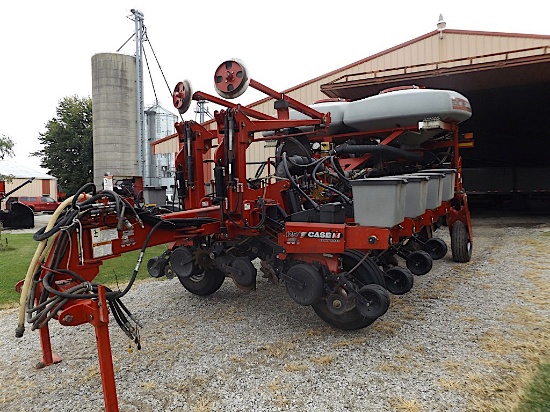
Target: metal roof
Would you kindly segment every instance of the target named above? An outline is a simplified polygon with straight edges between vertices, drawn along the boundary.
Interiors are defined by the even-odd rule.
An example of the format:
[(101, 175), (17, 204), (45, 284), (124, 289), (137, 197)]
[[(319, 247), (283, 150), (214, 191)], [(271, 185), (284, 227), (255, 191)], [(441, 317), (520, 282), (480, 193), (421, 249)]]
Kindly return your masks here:
[(24, 166), (18, 164), (12, 161), (6, 160), (0, 160), (0, 174), (7, 175), (11, 175), (17, 178), (29, 178), (33, 177), (37, 179), (46, 180), (55, 180), (55, 177), (45, 173), (39, 172)]
[[(356, 72), (343, 72), (350, 67), (340, 69), (343, 75), (321, 85), (321, 91), (328, 96), (355, 100), (376, 94), (386, 88), (416, 84), (424, 87), (453, 89), (461, 92), (510, 86), (519, 86), (550, 82), (550, 36), (507, 33), (479, 32), (456, 30), (444, 30), (442, 36), (455, 36), (448, 52), (454, 53), (453, 58), (436, 60), (426, 59), (411, 60), (410, 56), (400, 65), (394, 65), (380, 69)], [(404, 53), (405, 49), (413, 50), (416, 45), (429, 39), (438, 39), (441, 34), (435, 31), (352, 64), (356, 66), (380, 59), (391, 53)], [(494, 50), (483, 54), (482, 50)]]

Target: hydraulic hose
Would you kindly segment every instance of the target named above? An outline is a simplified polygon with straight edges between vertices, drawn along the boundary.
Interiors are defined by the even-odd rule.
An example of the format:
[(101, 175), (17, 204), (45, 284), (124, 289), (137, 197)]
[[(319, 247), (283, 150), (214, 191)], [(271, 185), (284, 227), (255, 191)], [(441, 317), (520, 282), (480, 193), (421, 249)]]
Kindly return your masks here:
[(320, 161), (315, 167), (311, 175), (314, 181), (320, 186), (339, 195), (345, 202), (351, 205), (353, 202), (350, 198), (340, 191), (323, 183), (318, 179), (317, 179), (316, 175), (320, 165), (322, 165)]
[(294, 179), (288, 168), (288, 162), (286, 154), (286, 152), (282, 152), (282, 160), (285, 172), (292, 186), (294, 186), (299, 193), (307, 199), (316, 210), (320, 210), (320, 208), (318, 204), (303, 191), (299, 185)]
[[(24, 325), (25, 321), (25, 310), (26, 302), (28, 297), (33, 275), (38, 267), (42, 253), (46, 247), (47, 243), (47, 239), (45, 239), (40, 241), (34, 254), (26, 274), (21, 292), (18, 316), (18, 323), (15, 335), (18, 338), (22, 337), (25, 329)], [(44, 232), (49, 232), (54, 226), (59, 216), (66, 207), (73, 202), (74, 196), (68, 198), (59, 205), (46, 227)]]
[(334, 155), (340, 156), (346, 154), (354, 154), (358, 155), (369, 154), (378, 154), (385, 157), (399, 158), (411, 161), (422, 161), (422, 156), (418, 154), (387, 145), (356, 145), (345, 143), (338, 146), (332, 151)]

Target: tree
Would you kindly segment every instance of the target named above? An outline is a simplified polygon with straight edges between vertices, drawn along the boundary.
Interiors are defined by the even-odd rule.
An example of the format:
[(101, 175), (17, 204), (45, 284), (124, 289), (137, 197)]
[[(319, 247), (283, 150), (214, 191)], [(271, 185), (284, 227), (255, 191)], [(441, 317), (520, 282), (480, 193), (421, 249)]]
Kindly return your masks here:
[[(13, 148), (14, 144), (13, 140), (8, 136), (3, 134), (0, 138), (0, 160), (2, 160), (6, 157), (12, 157), (14, 154)], [(10, 181), (13, 179), (13, 175), (4, 175), (0, 172), (0, 180)]]
[(41, 158), (41, 166), (49, 170), (51, 174), (58, 178), (58, 182), (67, 194), (72, 194), (85, 184), (93, 180), (93, 153), (92, 130), (92, 103), (91, 98), (80, 98), (74, 95), (60, 100), (56, 112), (57, 116), (46, 123), (46, 133), (40, 133), (39, 140), (45, 148), (31, 154)]
[(13, 140), (8, 136), (7, 136), (3, 134), (0, 138), (0, 160), (3, 160), (6, 156), (11, 158), (14, 154), (13, 150), (14, 144)]

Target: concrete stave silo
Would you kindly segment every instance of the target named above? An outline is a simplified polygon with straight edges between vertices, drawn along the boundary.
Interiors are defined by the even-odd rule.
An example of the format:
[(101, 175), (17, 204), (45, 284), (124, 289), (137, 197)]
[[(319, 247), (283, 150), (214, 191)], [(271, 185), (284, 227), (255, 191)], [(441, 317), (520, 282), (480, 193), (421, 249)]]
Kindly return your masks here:
[(114, 176), (139, 176), (139, 143), (137, 138), (138, 134), (136, 75), (136, 57), (117, 53), (99, 53), (92, 56), (92, 103), (93, 125), (94, 182), (98, 188), (102, 187), (103, 176), (106, 172)]

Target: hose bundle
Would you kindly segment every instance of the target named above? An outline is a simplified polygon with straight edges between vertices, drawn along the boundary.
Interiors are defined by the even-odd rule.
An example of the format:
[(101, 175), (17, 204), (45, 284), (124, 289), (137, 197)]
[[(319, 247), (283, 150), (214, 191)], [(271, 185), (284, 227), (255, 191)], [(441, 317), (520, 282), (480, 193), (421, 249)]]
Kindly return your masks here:
[[(54, 213), (49, 224), (35, 233), (33, 238), (40, 242), (28, 270), (22, 289), (20, 302), (19, 321), (15, 337), (21, 337), (24, 332), (25, 313), (32, 330), (43, 328), (70, 300), (91, 299), (98, 299), (98, 285), (88, 281), (75, 272), (60, 267), (65, 255), (72, 252), (72, 237), (75, 231), (82, 231), (82, 219), (89, 215), (102, 213), (106, 214), (113, 213), (116, 217), (118, 230), (122, 230), (129, 220), (134, 220), (143, 228), (145, 223), (152, 226), (144, 242), (129, 282), (123, 290), (114, 291), (106, 287), (106, 298), (115, 321), (129, 338), (139, 345), (138, 321), (121, 301), (134, 284), (146, 249), (154, 232), (160, 227), (173, 229), (198, 226), (215, 220), (210, 218), (176, 219), (163, 219), (144, 209), (136, 208), (124, 198), (112, 191), (106, 190), (97, 193), (94, 184), (86, 184), (74, 196), (64, 201)], [(61, 292), (55, 285), (57, 280), (71, 280), (75, 285)], [(38, 285), (42, 285), (40, 296), (38, 296)]]

